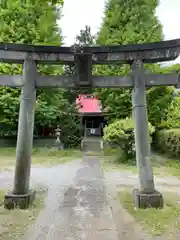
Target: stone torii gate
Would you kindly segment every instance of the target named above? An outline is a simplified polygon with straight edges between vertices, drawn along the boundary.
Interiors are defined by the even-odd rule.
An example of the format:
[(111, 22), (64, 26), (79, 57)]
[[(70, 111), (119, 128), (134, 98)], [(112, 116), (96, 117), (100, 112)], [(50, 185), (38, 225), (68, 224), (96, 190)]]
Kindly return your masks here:
[[(146, 87), (159, 86), (174, 86), (178, 87), (180, 83), (178, 74), (173, 73), (164, 75), (147, 73), (143, 70), (143, 64), (174, 60), (180, 55), (180, 39), (175, 40), (145, 44), (138, 44), (118, 46), (72, 47), (36, 46), (20, 44), (0, 43), (0, 61), (7, 63), (17, 63), (23, 64), (23, 75), (14, 75), (10, 76), (4, 75), (0, 75), (0, 86), (21, 87), (21, 96), (17, 144), (15, 173), (13, 190), (5, 195), (4, 206), (9, 209), (19, 206), (21, 208), (26, 208), (33, 202), (35, 195), (35, 191), (29, 189), (32, 147), (36, 96), (36, 88), (69, 88), (82, 87), (105, 88), (132, 88), (132, 101), (135, 132), (135, 140), (137, 167), (139, 171), (139, 175), (140, 189), (133, 189), (133, 200), (137, 207), (163, 207), (163, 196), (155, 188), (151, 162), (150, 145), (148, 138), (148, 121), (146, 97)], [(131, 71), (129, 75), (125, 76), (92, 76), (92, 64), (127, 64), (131, 65)], [(76, 76), (43, 76), (37, 73), (37, 64), (61, 64), (65, 65), (73, 63), (76, 65)]]

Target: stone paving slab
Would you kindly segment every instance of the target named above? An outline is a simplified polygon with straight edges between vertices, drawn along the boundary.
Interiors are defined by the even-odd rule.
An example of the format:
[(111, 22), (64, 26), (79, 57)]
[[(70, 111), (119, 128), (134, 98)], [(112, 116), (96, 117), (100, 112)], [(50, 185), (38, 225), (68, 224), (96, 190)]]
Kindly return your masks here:
[(111, 211), (109, 207), (104, 179), (100, 167), (100, 163), (98, 157), (85, 156), (80, 167), (77, 172), (72, 184), (62, 189), (62, 187), (56, 183), (56, 186), (49, 191), (48, 199), (44, 210), (40, 214), (35, 224), (29, 230), (25, 236), (24, 240), (77, 240), (117, 240), (117, 234)]

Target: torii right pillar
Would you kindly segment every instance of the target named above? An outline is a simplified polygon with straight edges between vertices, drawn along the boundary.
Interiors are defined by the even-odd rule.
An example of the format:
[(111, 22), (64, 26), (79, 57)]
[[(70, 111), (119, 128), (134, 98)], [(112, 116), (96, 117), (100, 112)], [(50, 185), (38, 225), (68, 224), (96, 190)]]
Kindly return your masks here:
[(145, 78), (143, 66), (143, 62), (139, 60), (134, 61), (131, 67), (132, 71), (133, 84), (132, 99), (133, 110), (134, 126), (135, 141), (136, 157), (137, 166), (139, 173), (139, 179), (140, 189), (133, 189), (133, 201), (136, 207), (141, 208), (163, 208), (163, 195), (159, 192), (155, 190), (151, 159), (151, 154), (149, 137), (148, 128), (148, 117), (147, 108), (146, 91)]

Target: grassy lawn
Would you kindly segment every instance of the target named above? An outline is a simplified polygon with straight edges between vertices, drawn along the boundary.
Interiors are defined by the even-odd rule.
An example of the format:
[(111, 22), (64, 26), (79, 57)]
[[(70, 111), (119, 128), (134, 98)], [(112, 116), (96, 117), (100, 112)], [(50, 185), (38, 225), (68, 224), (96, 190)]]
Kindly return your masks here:
[(116, 159), (116, 157), (112, 155), (113, 156), (108, 156), (108, 157), (106, 156), (102, 158), (101, 159), (101, 166), (104, 171), (112, 171), (125, 170), (133, 172), (131, 173), (136, 173), (138, 172), (136, 166), (132, 165), (133, 164), (123, 163), (119, 163)]
[(0, 190), (0, 205), (2, 205), (4, 199), (4, 195), (6, 193), (2, 190)]
[(154, 236), (160, 236), (168, 230), (174, 225), (176, 226), (176, 229), (180, 229), (180, 222), (177, 220), (180, 216), (180, 207), (179, 203), (176, 202), (180, 200), (180, 197), (178, 196), (174, 193), (169, 193), (169, 192), (164, 194), (165, 204), (164, 208), (162, 209), (139, 209), (135, 208), (132, 202), (132, 194), (129, 190), (125, 190), (127, 191), (118, 192), (118, 196), (119, 200), (122, 205), (139, 223), (142, 227), (144, 229)]
[[(104, 152), (104, 157), (101, 158), (101, 165), (104, 171), (112, 171), (125, 170), (130, 171), (135, 174), (139, 172), (138, 171), (136, 165), (129, 162), (130, 163), (125, 162), (123, 153), (121, 150), (113, 149), (106, 149)], [(173, 176), (180, 177), (180, 161), (174, 159), (170, 159), (165, 156), (159, 156), (163, 159), (163, 163), (158, 161), (157, 162), (157, 157), (153, 156), (152, 159), (153, 171), (156, 177), (157, 176), (162, 177), (169, 176)]]
[[(60, 150), (45, 148), (34, 148), (32, 154), (32, 164), (39, 164), (50, 165), (64, 163), (68, 161), (82, 157), (82, 153), (80, 150), (72, 149)], [(14, 166), (15, 162), (16, 149), (14, 148), (0, 148), (0, 169), (8, 168), (9, 167)]]
[(133, 173), (137, 173), (137, 169), (136, 166), (135, 166), (130, 163), (126, 163), (123, 161), (125, 157), (121, 149), (115, 149), (107, 148), (105, 149), (104, 150), (104, 155), (105, 156), (101, 157), (101, 166), (104, 171), (117, 171), (121, 169), (123, 170), (127, 170), (133, 172)]
[[(36, 194), (36, 199), (33, 206), (26, 210), (18, 210), (20, 209), (10, 210), (4, 209), (3, 204), (0, 208), (0, 239), (7, 240), (17, 240), (21, 238), (24, 234), (28, 228), (33, 222), (36, 218), (38, 214), (43, 207), (44, 205), (44, 200), (46, 195), (44, 192), (40, 192)], [(3, 202), (4, 192), (0, 191), (0, 200), (1, 204)]]
[[(157, 173), (159, 175), (164, 176), (169, 175), (173, 176), (180, 177), (180, 160), (175, 159), (171, 159), (164, 155), (159, 155), (159, 154), (155, 157), (153, 157), (153, 164), (155, 167), (155, 173)], [(163, 160), (160, 164), (158, 161), (159, 157), (160, 159), (164, 159)]]

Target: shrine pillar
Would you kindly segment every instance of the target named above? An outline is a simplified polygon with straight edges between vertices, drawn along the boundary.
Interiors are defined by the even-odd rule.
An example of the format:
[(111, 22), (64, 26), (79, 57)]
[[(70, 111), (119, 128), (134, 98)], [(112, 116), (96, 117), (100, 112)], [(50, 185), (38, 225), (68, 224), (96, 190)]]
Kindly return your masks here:
[(152, 168), (151, 157), (150, 142), (148, 128), (148, 120), (147, 105), (146, 94), (145, 77), (143, 67), (143, 62), (138, 60), (133, 63), (131, 67), (132, 71), (133, 88), (132, 95), (133, 114), (134, 124), (135, 143), (137, 167), (139, 172), (139, 177), (140, 189), (133, 189), (133, 197), (134, 203), (137, 207), (141, 208), (152, 207), (163, 207), (163, 198), (162, 194), (155, 190), (154, 184), (154, 180)]
[(23, 71), (23, 86), (21, 90), (21, 95), (19, 116), (18, 131), (17, 143), (16, 152), (16, 160), (14, 181), (14, 185), (13, 190), (5, 195), (5, 199), (4, 204), (5, 208), (11, 209), (17, 206), (21, 208), (27, 208), (31, 204), (35, 197), (35, 192), (29, 189), (30, 178), (31, 158), (33, 141), (34, 123), (35, 110), (36, 96), (36, 89), (35, 85), (37, 69), (36, 68), (36, 63), (31, 59), (27, 58), (24, 62)]

